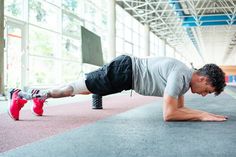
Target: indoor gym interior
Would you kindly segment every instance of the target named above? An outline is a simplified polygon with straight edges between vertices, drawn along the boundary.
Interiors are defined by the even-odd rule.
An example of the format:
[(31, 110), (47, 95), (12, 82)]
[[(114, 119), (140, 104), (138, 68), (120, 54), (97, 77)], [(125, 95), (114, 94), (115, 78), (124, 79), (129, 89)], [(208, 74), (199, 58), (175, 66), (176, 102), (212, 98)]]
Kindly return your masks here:
[[(0, 157), (40, 157), (44, 156), (71, 157), (122, 157), (126, 156), (135, 157), (199, 157), (207, 156), (214, 157), (231, 157), (236, 155), (236, 38), (236, 0), (231, 0), (0, 0)], [(163, 97), (142, 96), (132, 91), (125, 91), (120, 93), (102, 97), (102, 109), (91, 109), (94, 107), (92, 95), (77, 95), (73, 97), (54, 99), (48, 99), (44, 108), (45, 112), (42, 117), (31, 115), (31, 102), (26, 105), (21, 112), (20, 121), (13, 121), (8, 114), (8, 90), (13, 87), (24, 89), (35, 88), (44, 89), (77, 79), (83, 74), (96, 69), (116, 57), (122, 54), (139, 57), (160, 57), (164, 56), (178, 59), (190, 67), (198, 68), (207, 63), (214, 63), (220, 66), (226, 74), (225, 79), (227, 85), (223, 93), (219, 96), (209, 95), (205, 97), (189, 92), (185, 93), (186, 106), (197, 109), (222, 115), (226, 115), (230, 118), (224, 122), (194, 122), (190, 121), (172, 122), (163, 122), (162, 109)]]

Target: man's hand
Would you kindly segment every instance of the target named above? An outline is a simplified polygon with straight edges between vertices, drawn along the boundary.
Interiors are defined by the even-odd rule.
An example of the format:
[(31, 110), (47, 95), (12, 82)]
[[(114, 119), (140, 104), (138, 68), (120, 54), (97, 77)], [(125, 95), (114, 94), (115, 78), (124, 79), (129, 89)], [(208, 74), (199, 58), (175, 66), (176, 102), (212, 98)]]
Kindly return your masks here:
[(212, 114), (210, 113), (205, 112), (201, 114), (203, 115), (202, 116), (201, 121), (225, 121), (229, 118), (227, 116), (219, 115)]

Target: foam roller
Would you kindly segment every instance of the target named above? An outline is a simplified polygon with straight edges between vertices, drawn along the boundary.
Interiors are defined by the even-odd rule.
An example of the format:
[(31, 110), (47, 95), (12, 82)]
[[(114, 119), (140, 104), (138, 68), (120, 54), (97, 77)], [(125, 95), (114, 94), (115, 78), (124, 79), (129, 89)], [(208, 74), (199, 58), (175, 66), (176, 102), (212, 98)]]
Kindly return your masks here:
[(102, 96), (95, 94), (93, 94), (92, 97), (92, 108), (95, 109), (103, 109), (102, 104)]

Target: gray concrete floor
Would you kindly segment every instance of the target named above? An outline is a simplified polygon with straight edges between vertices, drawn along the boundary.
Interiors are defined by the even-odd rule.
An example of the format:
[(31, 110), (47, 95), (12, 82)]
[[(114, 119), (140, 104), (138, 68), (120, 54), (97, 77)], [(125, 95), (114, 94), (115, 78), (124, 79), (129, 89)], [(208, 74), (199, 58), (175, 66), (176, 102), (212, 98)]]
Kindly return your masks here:
[(186, 97), (186, 103), (189, 107), (215, 113), (229, 116), (229, 120), (225, 122), (164, 122), (162, 118), (162, 101), (160, 101), (136, 108), (114, 116), (98, 121), (95, 123), (78, 128), (26, 145), (17, 148), (0, 154), (1, 157), (40, 157), (44, 156), (71, 157), (107, 157), (105, 156), (114, 157), (158, 157), (190, 157), (188, 156), (199, 157), (207, 156), (216, 157), (231, 157), (236, 155), (236, 124), (236, 99), (226, 94), (216, 97), (212, 95), (203, 98), (197, 95), (187, 94)]
[[(216, 157), (231, 157), (236, 155), (236, 105), (236, 98), (234, 97), (236, 94), (232, 89), (226, 89), (231, 92), (231, 96), (224, 93), (221, 95), (216, 97), (213, 95), (207, 96), (203, 98), (197, 95), (187, 94), (185, 98), (187, 106), (193, 108), (203, 110), (214, 113), (229, 116), (229, 120), (225, 122), (164, 122), (162, 118), (162, 101), (160, 101), (142, 106), (125, 112), (96, 122), (85, 126), (67, 131), (64, 133), (52, 136), (48, 138), (37, 141), (0, 154), (0, 157), (46, 157), (50, 156), (65, 157), (107, 157), (105, 156), (114, 157), (158, 157), (190, 157), (188, 156), (199, 157), (207, 156)], [(69, 98), (69, 99), (77, 101), (77, 97)], [(56, 106), (60, 102), (55, 102)], [(82, 102), (82, 98), (78, 97)], [(84, 99), (91, 99), (88, 97)], [(61, 102), (63, 100), (57, 100)], [(68, 104), (68, 99), (66, 100)]]

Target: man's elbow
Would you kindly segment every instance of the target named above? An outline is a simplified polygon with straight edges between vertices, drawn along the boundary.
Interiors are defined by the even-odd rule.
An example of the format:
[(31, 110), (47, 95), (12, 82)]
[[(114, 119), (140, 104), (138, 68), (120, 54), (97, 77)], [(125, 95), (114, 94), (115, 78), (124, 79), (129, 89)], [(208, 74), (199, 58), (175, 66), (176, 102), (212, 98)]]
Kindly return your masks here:
[(167, 117), (163, 116), (163, 120), (166, 122), (169, 122), (170, 121)]
[(172, 112), (170, 113), (164, 113), (163, 116), (163, 120), (166, 122), (174, 121), (175, 120), (174, 115), (174, 113)]

